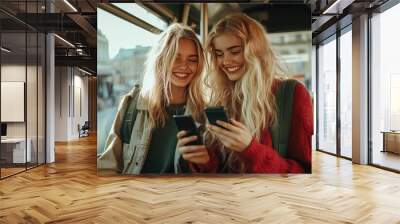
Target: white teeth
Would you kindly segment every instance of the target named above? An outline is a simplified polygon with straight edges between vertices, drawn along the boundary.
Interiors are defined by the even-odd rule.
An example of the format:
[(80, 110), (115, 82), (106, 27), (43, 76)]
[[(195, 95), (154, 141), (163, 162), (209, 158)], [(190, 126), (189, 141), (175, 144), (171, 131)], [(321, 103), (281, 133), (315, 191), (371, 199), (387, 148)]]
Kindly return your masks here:
[(174, 73), (175, 76), (182, 78), (186, 78), (188, 75), (189, 74), (183, 73)]
[(240, 66), (236, 66), (234, 67), (226, 67), (226, 69), (230, 72), (234, 72), (240, 69)]

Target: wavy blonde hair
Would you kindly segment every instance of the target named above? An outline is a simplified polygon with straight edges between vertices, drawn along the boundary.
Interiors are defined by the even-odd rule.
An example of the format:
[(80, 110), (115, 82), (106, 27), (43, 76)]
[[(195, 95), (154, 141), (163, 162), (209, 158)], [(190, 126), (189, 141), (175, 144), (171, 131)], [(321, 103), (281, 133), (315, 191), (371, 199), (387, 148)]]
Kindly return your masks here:
[[(275, 79), (284, 77), (284, 73), (270, 45), (267, 34), (262, 25), (255, 20), (242, 13), (228, 15), (220, 20), (213, 28), (209, 34), (207, 40), (206, 47), (208, 58), (210, 62), (210, 74), (207, 78), (207, 84), (211, 89), (210, 104), (224, 106), (226, 107), (231, 118), (238, 120), (246, 125), (253, 136), (259, 140), (264, 129), (271, 126), (273, 122), (277, 119), (274, 93), (272, 89), (273, 83)], [(218, 67), (216, 57), (214, 54), (214, 38), (219, 35), (228, 33), (234, 35), (240, 38), (244, 47), (245, 73), (241, 79), (235, 82), (230, 81), (222, 70)], [(231, 171), (244, 172), (245, 170), (244, 165), (236, 154), (224, 148), (216, 140), (215, 136), (208, 132), (206, 144), (217, 144), (228, 157), (227, 161)]]
[(140, 94), (148, 102), (150, 123), (152, 127), (161, 127), (165, 125), (168, 115), (166, 108), (169, 104), (171, 99), (171, 82), (172, 68), (177, 52), (178, 54), (179, 41), (182, 37), (193, 41), (196, 46), (198, 57), (198, 63), (196, 73), (186, 90), (187, 102), (188, 109), (192, 111), (193, 118), (199, 122), (203, 122), (204, 118), (203, 117), (202, 110), (205, 104), (203, 94), (203, 70), (205, 63), (205, 55), (204, 50), (194, 31), (189, 27), (177, 23), (173, 23), (161, 34), (157, 44), (155, 44), (147, 56), (146, 65), (146, 69), (144, 77), (143, 86)]

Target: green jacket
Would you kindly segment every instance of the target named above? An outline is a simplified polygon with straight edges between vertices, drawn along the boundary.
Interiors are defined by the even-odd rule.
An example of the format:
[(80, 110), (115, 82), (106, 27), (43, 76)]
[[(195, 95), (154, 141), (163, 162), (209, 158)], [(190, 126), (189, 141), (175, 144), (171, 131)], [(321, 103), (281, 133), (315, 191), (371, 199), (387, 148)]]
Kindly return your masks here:
[[(97, 166), (99, 174), (105, 174), (109, 173), (113, 174), (117, 173), (122, 174), (140, 174), (143, 166), (146, 160), (146, 157), (150, 146), (152, 135), (152, 129), (150, 128), (148, 107), (148, 103), (144, 98), (139, 95), (136, 106), (137, 115), (133, 126), (129, 145), (122, 142), (120, 131), (126, 109), (127, 110), (129, 102), (133, 102), (131, 99), (135, 98), (135, 94), (140, 94), (138, 89), (133, 89), (128, 94), (124, 95), (120, 103), (114, 122), (112, 126), (105, 145), (105, 149), (102, 155), (100, 155), (97, 162)], [(182, 167), (182, 159), (177, 147), (176, 146), (175, 155), (175, 173), (183, 172)], [(190, 110), (186, 109), (184, 114), (191, 114)], [(162, 139), (156, 139), (160, 141)]]

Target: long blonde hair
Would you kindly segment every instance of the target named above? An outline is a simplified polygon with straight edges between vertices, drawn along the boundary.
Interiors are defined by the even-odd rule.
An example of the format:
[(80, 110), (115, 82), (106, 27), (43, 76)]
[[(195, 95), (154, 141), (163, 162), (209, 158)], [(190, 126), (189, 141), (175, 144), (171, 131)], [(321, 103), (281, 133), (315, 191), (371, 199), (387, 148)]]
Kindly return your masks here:
[(146, 71), (144, 77), (143, 86), (141, 90), (141, 96), (148, 101), (150, 122), (152, 127), (160, 127), (164, 126), (168, 117), (166, 109), (171, 99), (171, 80), (172, 68), (179, 46), (179, 40), (182, 38), (190, 39), (195, 43), (198, 56), (198, 63), (196, 73), (186, 90), (187, 98), (187, 109), (190, 109), (195, 120), (199, 122), (203, 121), (203, 117), (202, 110), (205, 104), (203, 94), (203, 70), (205, 63), (205, 54), (202, 46), (195, 33), (190, 27), (175, 23), (169, 26), (160, 36), (160, 38), (148, 54), (146, 64)]
[[(277, 117), (276, 112), (275, 97), (272, 88), (275, 79), (283, 77), (283, 72), (269, 43), (266, 32), (261, 24), (243, 13), (229, 15), (220, 20), (213, 28), (208, 37), (206, 47), (208, 58), (210, 62), (209, 76), (207, 78), (207, 85), (211, 88), (210, 105), (221, 105), (226, 107), (231, 117), (238, 120), (246, 125), (253, 136), (259, 140), (264, 129), (271, 126)], [(223, 71), (218, 67), (216, 57), (214, 54), (214, 38), (222, 34), (228, 33), (239, 37), (244, 45), (245, 73), (241, 79), (235, 82), (231, 82)], [(230, 154), (227, 161), (230, 168), (240, 172), (244, 172), (244, 166), (235, 152)], [(217, 144), (215, 137), (208, 133), (210, 138), (208, 144)], [(223, 151), (228, 152), (223, 147), (219, 144)]]

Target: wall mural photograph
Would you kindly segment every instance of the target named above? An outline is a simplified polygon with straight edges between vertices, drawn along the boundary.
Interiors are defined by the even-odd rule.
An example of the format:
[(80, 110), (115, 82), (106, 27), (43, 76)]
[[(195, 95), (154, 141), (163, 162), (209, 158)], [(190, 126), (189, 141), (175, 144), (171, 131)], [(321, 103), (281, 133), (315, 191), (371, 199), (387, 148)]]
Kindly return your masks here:
[[(110, 173), (125, 174), (238, 173), (311, 173), (311, 149), (313, 130), (313, 110), (310, 83), (311, 34), (309, 21), (310, 13), (306, 5), (291, 5), (273, 6), (265, 4), (212, 3), (206, 4), (163, 4), (174, 13), (172, 20), (134, 3), (110, 3), (98, 5), (98, 114), (99, 119), (97, 168), (100, 175)], [(278, 14), (281, 8), (288, 11), (288, 7), (297, 12), (291, 17), (284, 18)], [(207, 27), (201, 19), (204, 7), (208, 8)], [(145, 24), (126, 21), (126, 15), (143, 20)], [(283, 19), (287, 26), (280, 26)]]

